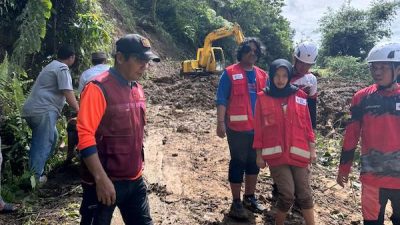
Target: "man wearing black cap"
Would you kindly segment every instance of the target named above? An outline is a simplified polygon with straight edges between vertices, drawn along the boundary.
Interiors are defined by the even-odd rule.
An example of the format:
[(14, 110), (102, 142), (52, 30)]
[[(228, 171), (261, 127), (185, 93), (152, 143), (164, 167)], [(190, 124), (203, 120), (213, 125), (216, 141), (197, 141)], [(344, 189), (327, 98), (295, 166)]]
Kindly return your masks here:
[[(120, 210), (124, 223), (146, 225), (153, 224), (150, 213), (145, 184), (142, 177), (143, 161), (142, 150), (146, 108), (144, 92), (141, 85), (137, 82), (147, 68), (150, 60), (159, 62), (160, 58), (152, 52), (149, 40), (137, 34), (128, 34), (117, 41), (114, 67), (96, 77), (86, 85), (81, 95), (81, 106), (78, 116), (77, 128), (79, 136), (78, 149), (83, 160), (82, 166), (83, 196), (80, 212), (82, 216), (80, 224), (110, 224), (113, 212), (117, 205)], [(93, 204), (93, 198), (98, 200), (97, 204)]]

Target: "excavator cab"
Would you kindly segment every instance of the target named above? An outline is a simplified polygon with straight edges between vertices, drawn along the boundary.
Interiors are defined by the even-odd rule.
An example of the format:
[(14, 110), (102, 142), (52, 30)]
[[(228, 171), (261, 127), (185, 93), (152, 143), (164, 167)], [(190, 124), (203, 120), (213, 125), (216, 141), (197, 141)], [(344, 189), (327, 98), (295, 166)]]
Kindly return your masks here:
[(220, 73), (225, 69), (225, 60), (224, 53), (222, 49), (223, 48), (218, 47), (214, 47), (212, 56), (213, 55), (215, 60), (215, 64), (214, 69), (215, 67), (215, 73), (221, 74)]

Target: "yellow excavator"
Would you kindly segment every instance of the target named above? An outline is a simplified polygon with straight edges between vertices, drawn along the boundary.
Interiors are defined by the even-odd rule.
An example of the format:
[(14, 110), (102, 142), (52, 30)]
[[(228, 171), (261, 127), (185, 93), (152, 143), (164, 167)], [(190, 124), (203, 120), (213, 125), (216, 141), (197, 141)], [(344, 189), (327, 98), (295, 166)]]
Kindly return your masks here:
[(239, 44), (244, 41), (244, 36), (241, 29), (239, 24), (236, 23), (229, 27), (226, 26), (213, 31), (207, 35), (204, 41), (204, 45), (202, 48), (198, 48), (197, 52), (197, 56), (196, 60), (186, 60), (182, 62), (182, 66), (181, 73), (184, 75), (205, 75), (212, 74), (221, 73), (225, 66), (225, 59), (223, 51), (221, 47), (213, 47), (212, 45), (213, 41), (226, 37), (230, 36), (234, 36), (236, 43)]

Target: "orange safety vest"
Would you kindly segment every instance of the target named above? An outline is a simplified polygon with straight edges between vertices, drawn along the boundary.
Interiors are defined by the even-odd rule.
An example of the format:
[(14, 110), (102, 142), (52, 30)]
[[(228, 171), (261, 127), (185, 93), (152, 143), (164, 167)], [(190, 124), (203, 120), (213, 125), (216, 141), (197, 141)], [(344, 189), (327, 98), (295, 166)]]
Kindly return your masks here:
[(260, 115), (260, 121), (256, 125), (255, 133), (260, 130), (263, 132), (261, 136), (255, 134), (255, 143), (260, 143), (259, 146), (252, 146), (263, 150), (262, 151), (262, 158), (267, 161), (269, 166), (290, 165), (302, 167), (306, 167), (310, 162), (309, 142), (313, 142), (314, 136), (311, 126), (311, 121), (308, 113), (307, 100), (307, 96), (304, 92), (299, 90), (296, 93), (289, 96), (285, 116), (282, 112), (281, 100), (265, 95), (264, 92), (259, 93), (257, 97), (261, 107), (257, 107), (257, 115)]
[[(250, 131), (254, 129), (253, 121), (254, 121), (248, 87), (248, 82), (245, 70), (237, 63), (226, 68), (226, 71), (232, 85), (229, 100), (227, 107), (227, 126), (231, 129), (237, 131)], [(256, 89), (257, 93), (263, 89), (266, 85), (266, 81), (268, 77), (267, 73), (263, 70), (255, 66), (252, 68), (254, 68), (256, 75)]]

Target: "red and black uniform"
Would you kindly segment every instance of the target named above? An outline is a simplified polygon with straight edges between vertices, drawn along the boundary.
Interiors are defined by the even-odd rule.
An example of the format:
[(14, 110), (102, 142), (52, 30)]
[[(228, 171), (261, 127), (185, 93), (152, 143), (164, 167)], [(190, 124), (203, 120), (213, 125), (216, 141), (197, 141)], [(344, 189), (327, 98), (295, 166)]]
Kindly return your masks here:
[(302, 90), (307, 94), (307, 99), (309, 110), (310, 115), (313, 129), (316, 129), (317, 115), (317, 99), (318, 95), (317, 90), (317, 80), (315, 76), (311, 73), (306, 73), (308, 74), (304, 74), (300, 75), (301, 74), (294, 75), (290, 82), (294, 85), (298, 87)]
[[(386, 206), (387, 199), (382, 199), (387, 190), (397, 192), (397, 196), (400, 196), (400, 124), (400, 87), (393, 91), (379, 90), (377, 85), (375, 84), (357, 92), (352, 99), (351, 114), (351, 120), (346, 129), (340, 163), (339, 169), (339, 173), (347, 175), (350, 173), (352, 163), (357, 145), (361, 135), (361, 170), (360, 179), (363, 185), (362, 192), (362, 208), (365, 221), (374, 221), (373, 224), (383, 224), (383, 213), (385, 208), (380, 206)], [(396, 211), (392, 217), (394, 224), (399, 224), (400, 211)], [(394, 210), (400, 210), (400, 197), (395, 202), (392, 200)], [(397, 223), (394, 222), (397, 218)]]
[[(142, 178), (143, 160), (142, 151), (146, 109), (144, 92), (141, 85), (136, 82), (128, 82), (114, 68), (99, 75), (84, 88), (81, 97), (81, 105), (77, 121), (79, 140), (78, 148), (83, 159), (97, 152), (101, 163), (108, 176), (113, 182), (116, 192), (116, 204), (122, 211), (130, 213), (126, 217), (130, 224), (152, 224), (146, 194), (146, 188)], [(96, 191), (93, 178), (86, 166), (82, 162), (83, 198), (81, 209), (82, 219), (81, 224), (90, 224), (92, 218), (99, 223), (110, 220), (115, 206), (106, 206), (97, 202)], [(96, 213), (92, 212), (95, 208)]]

